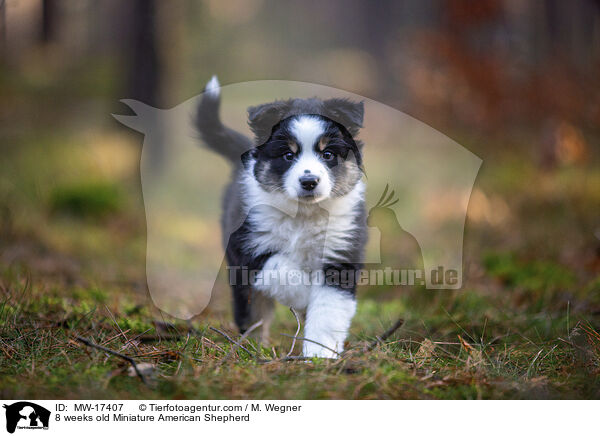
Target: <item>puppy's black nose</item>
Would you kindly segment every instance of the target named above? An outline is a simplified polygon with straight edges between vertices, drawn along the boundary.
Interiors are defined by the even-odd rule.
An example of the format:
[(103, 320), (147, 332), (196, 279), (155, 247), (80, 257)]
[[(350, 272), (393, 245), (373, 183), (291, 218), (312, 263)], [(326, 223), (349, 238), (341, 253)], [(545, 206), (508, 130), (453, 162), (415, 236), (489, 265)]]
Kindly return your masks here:
[(308, 174), (300, 177), (299, 181), (303, 189), (310, 191), (314, 189), (318, 184), (320, 180), (317, 176), (310, 174), (309, 176)]

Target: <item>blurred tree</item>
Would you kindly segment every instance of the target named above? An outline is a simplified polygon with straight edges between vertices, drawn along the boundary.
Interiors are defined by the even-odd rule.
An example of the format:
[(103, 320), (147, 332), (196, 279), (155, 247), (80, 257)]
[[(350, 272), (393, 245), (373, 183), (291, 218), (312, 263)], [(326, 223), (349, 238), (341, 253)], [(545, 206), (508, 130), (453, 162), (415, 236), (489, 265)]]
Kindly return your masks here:
[(130, 47), (131, 53), (128, 78), (129, 89), (128, 96), (152, 106), (159, 105), (161, 80), (160, 73), (160, 62), (157, 50), (156, 13), (156, 0), (134, 0), (131, 12), (131, 42)]
[(5, 59), (6, 53), (6, 0), (0, 0), (0, 63)]
[[(162, 79), (161, 61), (158, 50), (157, 13), (157, 5), (155, 0), (135, 0), (132, 5), (130, 21), (131, 25), (130, 40), (131, 60), (128, 66), (127, 82), (129, 88), (127, 93), (128, 97), (142, 102), (153, 107), (160, 106), (161, 102)], [(164, 157), (164, 147), (155, 146), (149, 155), (151, 164), (158, 168)], [(160, 144), (161, 140), (156, 142)]]
[(42, 19), (41, 28), (40, 39), (42, 43), (47, 43), (52, 42), (56, 39), (57, 19), (58, 14), (57, 8), (57, 4), (56, 0), (43, 0), (42, 5)]

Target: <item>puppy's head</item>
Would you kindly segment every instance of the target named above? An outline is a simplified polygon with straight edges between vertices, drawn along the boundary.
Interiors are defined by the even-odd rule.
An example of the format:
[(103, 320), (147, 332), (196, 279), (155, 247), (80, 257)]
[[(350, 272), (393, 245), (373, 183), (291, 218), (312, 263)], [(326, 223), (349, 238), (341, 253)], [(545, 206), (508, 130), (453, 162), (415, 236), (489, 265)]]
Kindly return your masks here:
[(363, 116), (363, 102), (357, 103), (342, 99), (319, 100), (315, 99), (295, 99), (266, 104), (249, 109), (249, 124), (256, 136), (257, 146), (243, 156), (244, 165), (251, 170), (254, 177), (266, 191), (283, 193), (290, 198), (310, 203), (315, 203), (325, 199), (343, 196), (351, 191), (361, 178), (362, 172), (362, 143), (354, 138), (362, 124)]

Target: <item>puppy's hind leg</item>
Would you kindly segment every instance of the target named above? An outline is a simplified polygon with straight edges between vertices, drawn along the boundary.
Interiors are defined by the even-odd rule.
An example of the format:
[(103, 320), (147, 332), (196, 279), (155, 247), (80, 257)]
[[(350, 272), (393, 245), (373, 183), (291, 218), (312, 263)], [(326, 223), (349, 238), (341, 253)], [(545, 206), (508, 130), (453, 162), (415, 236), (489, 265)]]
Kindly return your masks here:
[(251, 325), (251, 319), (250, 300), (252, 292), (251, 288), (249, 286), (236, 285), (232, 286), (233, 306), (233, 313), (235, 322), (239, 330), (242, 335)]
[(233, 286), (233, 304), (234, 318), (237, 326), (242, 334), (250, 327), (260, 320), (263, 321), (262, 325), (254, 330), (250, 335), (263, 345), (268, 345), (270, 338), (270, 326), (274, 317), (274, 300), (260, 292), (255, 290), (248, 286)]
[(263, 321), (262, 325), (253, 332), (256, 339), (264, 346), (269, 345), (270, 339), (270, 327), (274, 317), (274, 300), (260, 292), (253, 289), (251, 296), (251, 306), (250, 310), (251, 316), (251, 325), (261, 320)]

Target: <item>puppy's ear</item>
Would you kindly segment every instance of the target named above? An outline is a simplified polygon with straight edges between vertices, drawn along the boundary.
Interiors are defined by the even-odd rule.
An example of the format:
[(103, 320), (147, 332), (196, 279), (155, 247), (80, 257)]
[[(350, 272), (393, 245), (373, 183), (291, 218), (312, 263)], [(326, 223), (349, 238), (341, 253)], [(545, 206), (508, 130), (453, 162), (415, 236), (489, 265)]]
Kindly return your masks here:
[(268, 139), (271, 134), (273, 127), (281, 121), (291, 106), (291, 101), (287, 100), (288, 101), (277, 101), (248, 108), (248, 125), (256, 136), (258, 145), (263, 144)]
[(324, 101), (324, 111), (323, 115), (343, 125), (353, 136), (357, 134), (359, 129), (363, 126), (364, 110), (364, 102), (354, 102), (350, 100), (342, 98), (333, 98)]

